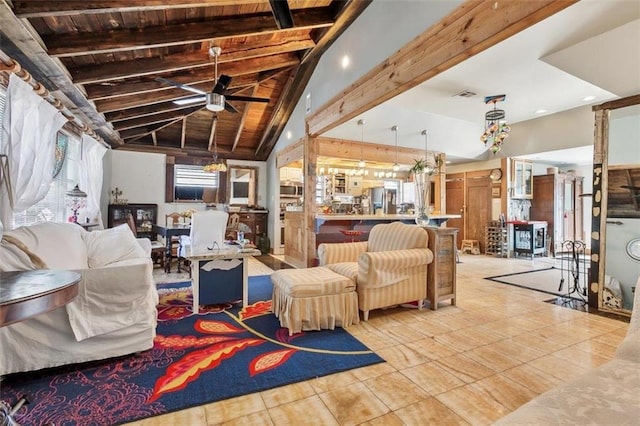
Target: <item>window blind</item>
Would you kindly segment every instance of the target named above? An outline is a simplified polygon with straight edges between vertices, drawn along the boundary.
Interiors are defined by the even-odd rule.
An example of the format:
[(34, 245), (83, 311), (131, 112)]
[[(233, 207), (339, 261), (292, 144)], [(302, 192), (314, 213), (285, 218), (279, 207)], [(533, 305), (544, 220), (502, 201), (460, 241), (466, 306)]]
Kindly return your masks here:
[(175, 179), (174, 183), (175, 187), (187, 187), (210, 188), (218, 188), (219, 176), (219, 172), (214, 172), (212, 173), (203, 171), (203, 166), (181, 165), (175, 165)]

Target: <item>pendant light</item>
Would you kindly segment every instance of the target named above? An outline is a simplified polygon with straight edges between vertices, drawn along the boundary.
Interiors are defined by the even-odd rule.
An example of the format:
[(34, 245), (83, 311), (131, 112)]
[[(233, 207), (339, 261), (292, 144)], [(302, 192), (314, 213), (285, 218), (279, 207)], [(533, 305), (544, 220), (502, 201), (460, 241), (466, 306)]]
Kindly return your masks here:
[(361, 127), (361, 151), (360, 160), (358, 164), (359, 169), (364, 169), (366, 165), (364, 160), (363, 158), (364, 138), (364, 126), (365, 122), (362, 118), (357, 121), (357, 125)]
[(429, 161), (428, 142), (428, 130), (424, 129), (426, 130), (422, 130), (421, 135), (423, 135), (425, 139), (425, 153), (424, 168), (424, 172), (430, 175), (434, 173), (435, 169), (435, 168), (434, 164)]
[(397, 133), (398, 127), (399, 126), (395, 125), (391, 127), (391, 129), (395, 134), (395, 162), (393, 166), (393, 171), (395, 172), (399, 171), (398, 156), (398, 137)]

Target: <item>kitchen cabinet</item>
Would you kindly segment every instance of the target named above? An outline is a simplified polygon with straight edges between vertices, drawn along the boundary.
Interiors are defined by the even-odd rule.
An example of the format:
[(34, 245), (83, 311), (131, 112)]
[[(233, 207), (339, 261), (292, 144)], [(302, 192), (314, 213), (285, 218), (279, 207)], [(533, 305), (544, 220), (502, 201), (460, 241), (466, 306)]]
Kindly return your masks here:
[(513, 160), (512, 165), (512, 198), (521, 199), (533, 199), (533, 166), (532, 162), (521, 160)]
[(583, 219), (583, 177), (567, 173), (558, 173), (534, 176), (534, 184), (536, 188), (536, 195), (531, 201), (530, 218), (537, 220), (548, 222), (549, 245), (554, 255), (561, 249), (563, 241), (584, 240)]
[(333, 194), (346, 194), (347, 186), (347, 182), (346, 177), (344, 173), (336, 173), (333, 177)]
[(107, 225), (109, 229), (116, 226), (127, 223), (127, 216), (131, 214), (135, 222), (137, 233), (137, 237), (141, 238), (145, 237), (155, 241), (155, 236), (152, 230), (152, 225), (156, 224), (157, 220), (157, 204), (110, 204), (108, 207), (108, 218)]
[(303, 174), (301, 168), (289, 167), (282, 167), (280, 170), (280, 180), (284, 181), (303, 182)]
[(354, 196), (361, 196), (362, 192), (363, 180), (361, 176), (347, 176), (347, 194)]

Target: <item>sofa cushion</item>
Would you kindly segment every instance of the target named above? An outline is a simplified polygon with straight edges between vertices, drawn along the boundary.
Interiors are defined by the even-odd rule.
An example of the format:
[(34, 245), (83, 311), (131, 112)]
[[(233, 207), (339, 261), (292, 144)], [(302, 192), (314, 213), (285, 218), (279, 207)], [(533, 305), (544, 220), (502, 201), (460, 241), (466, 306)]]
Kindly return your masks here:
[(122, 260), (129, 259), (144, 258), (148, 257), (144, 250), (137, 241), (128, 225), (124, 224), (116, 227), (86, 233), (84, 238), (87, 246), (88, 264), (90, 268), (99, 268)]
[(326, 265), (326, 267), (339, 274), (353, 281), (353, 282), (357, 282), (358, 268), (358, 262), (340, 262), (342, 263), (337, 263)]
[(274, 286), (279, 288), (282, 293), (294, 298), (302, 298), (351, 292), (355, 292), (355, 283), (349, 279), (341, 275), (336, 273), (325, 267), (313, 267), (315, 268), (297, 269), (289, 269), (279, 270), (271, 274), (270, 278)]
[(47, 268), (71, 270), (87, 268), (88, 260), (86, 246), (82, 237), (89, 233), (77, 224), (69, 223), (46, 222), (28, 226), (20, 227), (4, 233), (17, 239), (44, 262)]

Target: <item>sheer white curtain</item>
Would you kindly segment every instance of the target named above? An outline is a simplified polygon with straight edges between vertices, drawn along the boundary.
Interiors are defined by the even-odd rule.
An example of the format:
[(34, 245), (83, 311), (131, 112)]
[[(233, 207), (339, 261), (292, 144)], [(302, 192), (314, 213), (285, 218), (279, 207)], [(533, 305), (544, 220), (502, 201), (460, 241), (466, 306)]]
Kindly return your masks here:
[(0, 186), (0, 218), (6, 230), (12, 228), (12, 213), (23, 211), (43, 198), (47, 193), (53, 178), (53, 172), (55, 161), (55, 152), (56, 134), (66, 122), (66, 118), (54, 107), (33, 91), (32, 87), (11, 73), (9, 82), (0, 140), (0, 153), (7, 154), (13, 197), (13, 206), (10, 205), (8, 194), (4, 188)]
[(104, 228), (100, 207), (100, 202), (103, 178), (103, 157), (107, 149), (101, 144), (93, 138), (83, 133), (81, 143), (80, 172), (80, 188), (87, 193), (87, 203), (83, 213), (89, 219), (91, 223), (98, 223), (100, 228)]

